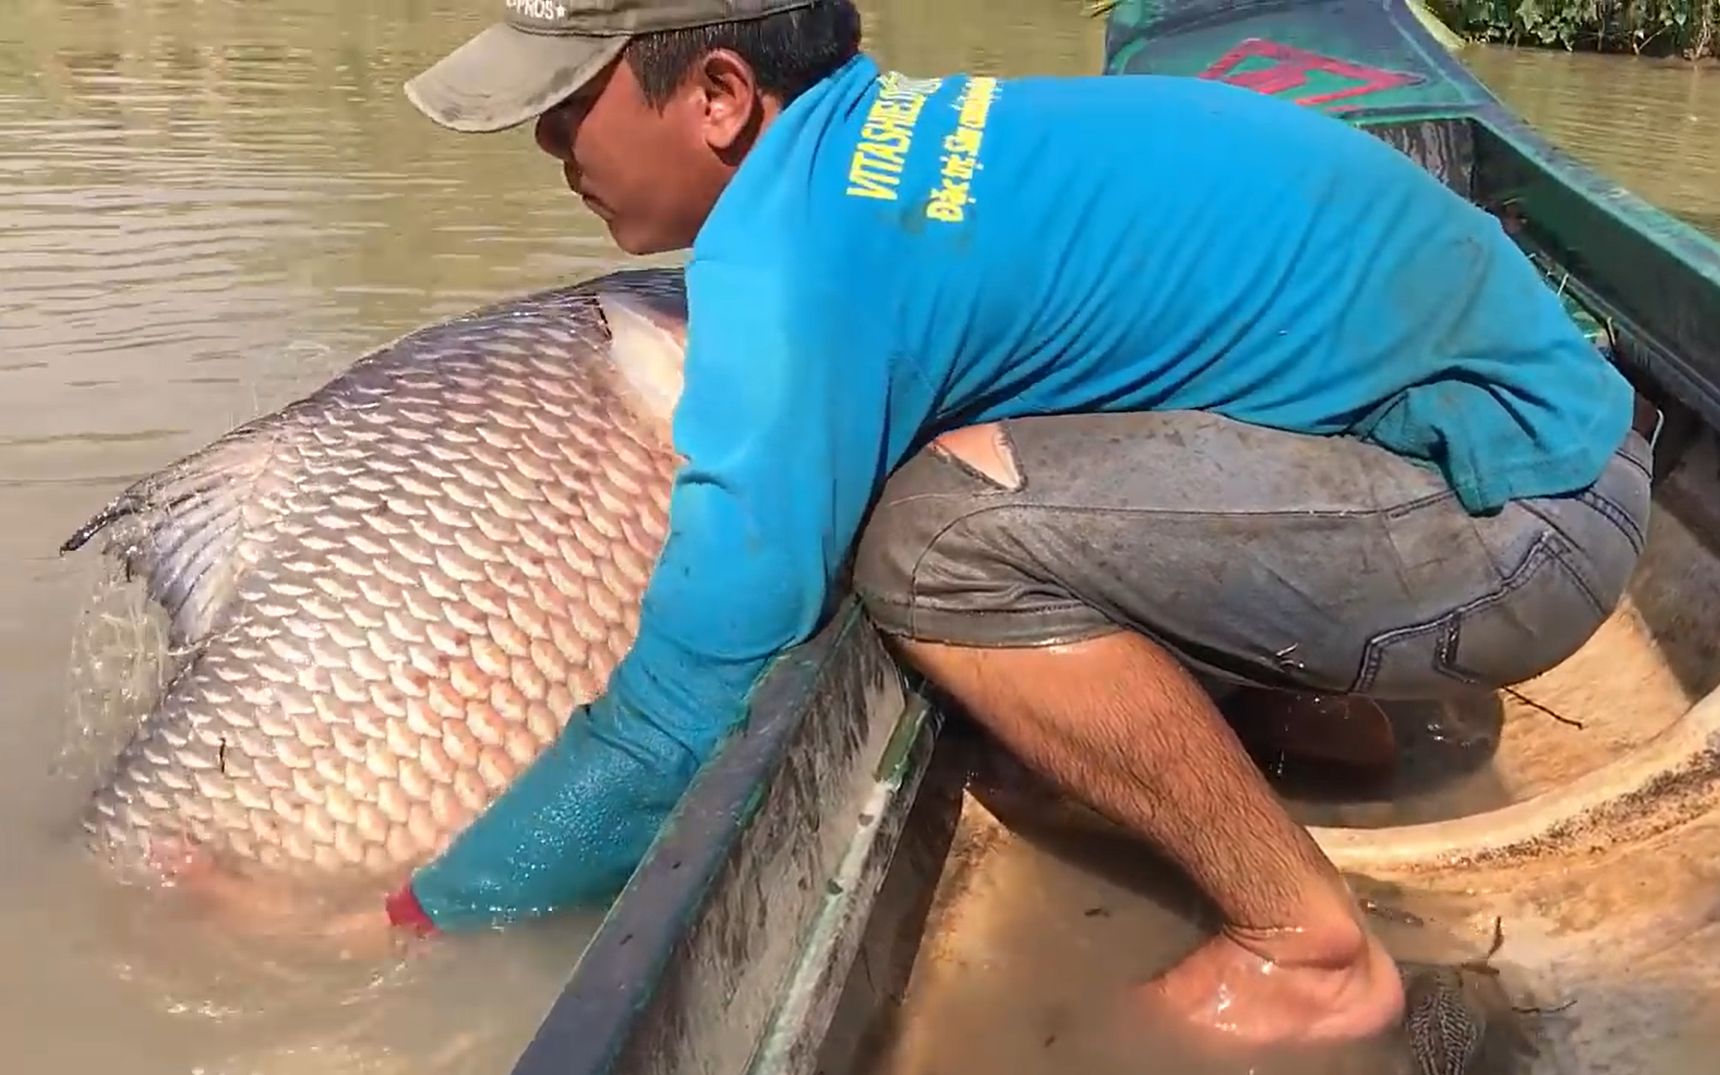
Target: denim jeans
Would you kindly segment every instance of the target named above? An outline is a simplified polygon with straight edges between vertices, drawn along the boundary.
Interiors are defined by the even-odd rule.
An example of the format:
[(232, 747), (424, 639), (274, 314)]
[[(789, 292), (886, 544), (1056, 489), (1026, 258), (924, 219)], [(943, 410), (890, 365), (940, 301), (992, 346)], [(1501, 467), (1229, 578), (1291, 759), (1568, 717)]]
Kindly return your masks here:
[(1651, 445), (1632, 431), (1592, 486), (1566, 495), (1517, 501), (1488, 516), (1468, 515), (1438, 472), (1355, 438), (1310, 436), (1268, 429), (1197, 411), (1039, 417), (1003, 422), (1001, 431), (1023, 482), (1008, 488), (931, 445), (894, 472), (863, 531), (855, 559), (855, 588), (880, 630), (913, 638), (979, 647), (1054, 645), (1130, 628), (1158, 641), (1205, 682), (1407, 699), (1435, 699), (1523, 682), (1567, 658), (1593, 634), (1619, 602), (1643, 548), (1649, 514)]

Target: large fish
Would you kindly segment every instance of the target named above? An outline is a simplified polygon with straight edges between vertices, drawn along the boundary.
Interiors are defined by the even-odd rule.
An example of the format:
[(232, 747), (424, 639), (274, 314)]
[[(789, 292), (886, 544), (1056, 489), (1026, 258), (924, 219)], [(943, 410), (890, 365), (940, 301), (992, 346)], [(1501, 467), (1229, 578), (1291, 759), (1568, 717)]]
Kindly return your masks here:
[[(552, 740), (577, 704), (597, 695), (636, 631), (638, 600), (663, 538), (675, 459), (667, 431), (680, 390), (687, 307), (679, 270), (624, 271), (486, 309), (417, 331), (363, 358), (312, 395), (238, 429), (127, 489), (65, 544), (74, 550), (98, 533), (168, 614), (176, 672), (95, 795), (85, 822), (100, 849), (136, 861), (157, 837), (233, 861), (320, 876), (343, 870), (392, 878), (433, 856)], [(1659, 834), (1709, 810), (1720, 788), (1720, 701), (1592, 773), (1495, 811), (1444, 821), (1366, 829), (1313, 828), (1314, 837), (1340, 869), (1389, 876), (1589, 854), (1595, 841)]]
[(154, 844), (190, 845), (237, 866), (301, 875), (396, 876), (433, 856), (554, 738), (576, 705), (598, 694), (635, 633), (639, 598), (666, 531), (666, 505), (675, 465), (667, 425), (679, 392), (686, 303), (678, 269), (619, 273), (522, 298), (416, 331), (364, 357), (312, 395), (242, 426), (127, 489), (64, 544), (71, 551), (105, 530), (107, 546), (167, 615), (172, 676), (93, 797), (84, 823), (96, 847), (122, 864), (144, 865)]

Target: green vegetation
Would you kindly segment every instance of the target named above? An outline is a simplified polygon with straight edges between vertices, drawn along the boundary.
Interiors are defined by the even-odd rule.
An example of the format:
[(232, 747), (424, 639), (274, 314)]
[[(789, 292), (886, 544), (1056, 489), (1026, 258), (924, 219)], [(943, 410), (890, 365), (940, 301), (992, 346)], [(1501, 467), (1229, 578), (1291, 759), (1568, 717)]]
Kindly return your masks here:
[(1639, 53), (1647, 55), (1680, 55), (1691, 58), (1720, 56), (1720, 0), (1427, 0), (1429, 8), (1452, 29), (1470, 39), (1521, 45), (1539, 45), (1578, 50)]
[[(1655, 56), (1678, 55), (1693, 59), (1720, 57), (1720, 0), (1422, 0), (1422, 6), (1449, 28), (1468, 40), (1498, 42), (1514, 45), (1560, 47), (1570, 50), (1635, 53)], [(1089, 0), (1085, 9), (1090, 16), (1101, 17), (1117, 6), (1118, 0)]]

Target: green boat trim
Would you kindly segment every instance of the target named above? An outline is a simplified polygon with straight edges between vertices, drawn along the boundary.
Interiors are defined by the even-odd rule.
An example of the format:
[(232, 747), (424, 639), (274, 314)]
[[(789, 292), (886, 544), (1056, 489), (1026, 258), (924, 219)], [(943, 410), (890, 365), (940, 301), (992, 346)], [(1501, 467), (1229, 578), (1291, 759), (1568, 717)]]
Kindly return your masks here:
[(1439, 19), (1426, 5), (1415, 0), (1407, 0), (1407, 6), (1430, 36), (1449, 51), (1456, 51), (1465, 45), (1464, 39), (1456, 32)]
[[(513, 1071), (517, 1075), (599, 1075), (692, 1072), (757, 1075), (858, 1073), (906, 985), (956, 827), (967, 769), (959, 738), (942, 729), (939, 712), (889, 658), (880, 639), (851, 598), (817, 636), (779, 661), (756, 695), (750, 723), (701, 772), (596, 932)], [(1216, 1), (1120, 0), (1109, 13), (1106, 72), (1157, 72), (1241, 80), (1335, 114), (1390, 141), (1464, 195), (1510, 218), (1516, 236), (1566, 298), (1568, 310), (1673, 417), (1720, 427), (1720, 245), (1593, 172), (1540, 137), (1481, 86), (1403, 0)]]
[[(844, 994), (849, 966), (887, 919), (901, 920), (894, 932), (913, 937), (955, 827), (961, 779), (938, 735), (938, 712), (911, 688), (852, 599), (816, 637), (780, 660), (756, 693), (752, 721), (702, 770), (594, 934), (568, 983), (513, 1069), (516, 1075), (586, 1072), (803, 1070), (837, 1012), (876, 1004), (869, 987)], [(894, 863), (901, 894), (880, 891)], [(901, 863), (920, 861), (919, 875), (903, 879)], [(867, 1017), (849, 1011), (843, 1022), (859, 1026)], [(904, 832), (917, 850), (904, 853)]]

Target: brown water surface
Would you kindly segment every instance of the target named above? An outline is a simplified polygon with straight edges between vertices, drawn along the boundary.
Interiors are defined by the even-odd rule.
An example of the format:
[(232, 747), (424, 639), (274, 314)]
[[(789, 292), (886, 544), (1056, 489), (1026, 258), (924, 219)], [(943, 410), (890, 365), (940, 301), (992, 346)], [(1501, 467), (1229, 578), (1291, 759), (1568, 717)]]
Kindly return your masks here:
[[(399, 83), (486, 22), (489, 4), (459, 0), (131, 0), (9, 0), (0, 16), (0, 520), (0, 816), (8, 820), (0, 883), (0, 1068), (22, 1072), (122, 1070), (129, 1074), (503, 1072), (563, 980), (593, 924), (585, 916), (495, 937), (452, 940), (398, 966), (266, 964), (210, 939), (208, 931), (111, 886), (70, 848), (69, 826), (86, 792), (93, 757), (80, 729), (118, 711), (70, 671), (74, 637), (98, 572), (92, 557), (59, 558), (57, 544), (120, 486), (317, 383), (366, 348), (479, 303), (626, 264), (522, 130), (489, 137), (456, 136), (431, 127), (399, 94)], [(1476, 66), (1558, 138), (1676, 211), (1714, 228), (1720, 220), (1720, 75), (1670, 66), (1485, 51)], [(1082, 0), (874, 0), (866, 5), (872, 51), (905, 71), (1091, 72), (1100, 64), (1100, 24), (1082, 17)], [(103, 654), (109, 686), (123, 653)]]
[(1463, 61), (1509, 105), (1561, 147), (1659, 207), (1712, 234), (1720, 237), (1720, 63), (1691, 64), (1686, 61), (1473, 47), (1463, 53)]
[[(628, 264), (523, 129), (483, 138), (437, 130), (400, 95), (400, 83), (494, 17), (494, 4), (467, 0), (132, 0), (9, 0), (0, 11), (0, 520), (0, 815), (7, 819), (8, 847), (0, 868), (0, 1069), (22, 1072), (124, 1070), (135, 1075), (504, 1071), (562, 982), (594, 924), (588, 915), (500, 937), (453, 940), (397, 967), (268, 961), (214, 940), (208, 929), (113, 888), (69, 847), (73, 822), (101, 747), (85, 728), (113, 735), (127, 629), (104, 628), (101, 677), (71, 674), (75, 640), (98, 574), (94, 557), (59, 558), (58, 543), (123, 484), (316, 384), (367, 348), (476, 304)], [(1096, 70), (1098, 31), (1072, 1), (941, 4), (929, 22), (918, 3), (866, 3), (872, 49), (886, 61), (911, 69)]]

